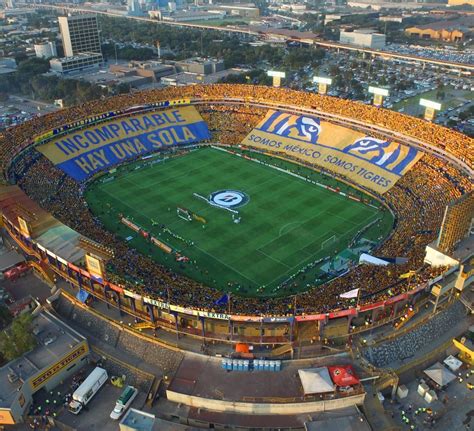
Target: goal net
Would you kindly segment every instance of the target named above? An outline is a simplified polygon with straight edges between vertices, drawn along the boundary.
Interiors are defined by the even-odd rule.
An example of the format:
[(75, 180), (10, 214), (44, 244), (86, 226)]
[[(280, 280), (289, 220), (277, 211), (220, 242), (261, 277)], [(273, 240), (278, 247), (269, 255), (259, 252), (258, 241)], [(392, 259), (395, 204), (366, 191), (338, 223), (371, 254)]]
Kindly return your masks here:
[(184, 208), (178, 207), (176, 212), (178, 217), (186, 221), (191, 222), (193, 219), (192, 215), (189, 210), (188, 210)]

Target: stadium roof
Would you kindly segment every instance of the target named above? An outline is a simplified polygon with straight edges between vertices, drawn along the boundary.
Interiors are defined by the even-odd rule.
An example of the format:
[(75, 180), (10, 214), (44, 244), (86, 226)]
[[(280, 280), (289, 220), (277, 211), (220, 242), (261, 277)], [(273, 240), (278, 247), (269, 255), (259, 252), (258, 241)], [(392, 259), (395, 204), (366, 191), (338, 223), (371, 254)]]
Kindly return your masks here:
[(31, 236), (37, 244), (41, 245), (45, 249), (71, 263), (76, 263), (83, 258), (85, 253), (79, 245), (80, 234), (62, 223), (44, 210), (17, 186), (5, 186), (0, 188), (0, 210), (19, 230), (18, 215), (26, 220), (28, 224)]

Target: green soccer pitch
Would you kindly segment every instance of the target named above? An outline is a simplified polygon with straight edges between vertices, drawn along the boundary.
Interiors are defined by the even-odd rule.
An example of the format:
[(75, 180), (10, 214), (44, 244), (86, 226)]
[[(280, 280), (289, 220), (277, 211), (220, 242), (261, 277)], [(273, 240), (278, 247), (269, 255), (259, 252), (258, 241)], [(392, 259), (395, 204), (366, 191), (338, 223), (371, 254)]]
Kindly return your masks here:
[[(103, 223), (105, 227), (127, 241), (129, 245), (171, 269), (225, 292), (232, 292), (249, 297), (274, 297), (291, 295), (328, 280), (319, 269), (323, 263), (312, 266), (318, 259), (334, 256), (345, 249), (357, 233), (364, 228), (362, 237), (375, 242), (386, 236), (393, 226), (393, 216), (377, 202), (364, 195), (377, 208), (352, 200), (305, 180), (268, 166), (208, 146), (162, 160), (149, 166), (141, 166), (144, 162), (122, 166), (115, 172), (102, 177), (90, 185), (85, 196), (91, 210)], [(277, 159), (252, 153), (252, 156), (280, 168), (288, 169), (308, 179), (361, 196), (361, 192), (320, 173)], [(207, 199), (216, 191), (239, 191), (245, 198), (241, 206), (232, 208), (239, 214), (211, 205)], [(120, 213), (173, 249), (173, 253), (168, 254), (119, 221)], [(178, 206), (206, 220), (187, 220), (177, 214)], [(175, 251), (188, 258), (189, 262), (177, 262)], [(224, 200), (240, 200), (232, 194), (229, 199), (224, 192)], [(232, 217), (242, 219), (236, 224)], [(297, 274), (299, 270), (306, 267), (305, 271)], [(293, 281), (282, 284), (291, 277)], [(197, 198), (194, 193), (206, 198)]]

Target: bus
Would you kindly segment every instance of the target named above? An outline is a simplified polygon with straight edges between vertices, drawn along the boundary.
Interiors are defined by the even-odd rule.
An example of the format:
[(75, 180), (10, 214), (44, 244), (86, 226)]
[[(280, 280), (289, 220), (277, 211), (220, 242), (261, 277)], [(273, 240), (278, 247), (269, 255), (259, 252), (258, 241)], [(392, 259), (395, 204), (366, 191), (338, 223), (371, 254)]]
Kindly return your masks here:
[(138, 390), (132, 386), (127, 386), (117, 401), (115, 406), (113, 410), (110, 415), (110, 419), (118, 420), (131, 404), (137, 395), (138, 394)]
[(107, 381), (108, 377), (107, 371), (100, 367), (96, 367), (85, 380), (76, 390), (72, 395), (72, 399), (68, 406), (68, 410), (72, 413), (77, 415), (81, 411), (83, 407), (87, 405), (94, 396), (104, 384)]

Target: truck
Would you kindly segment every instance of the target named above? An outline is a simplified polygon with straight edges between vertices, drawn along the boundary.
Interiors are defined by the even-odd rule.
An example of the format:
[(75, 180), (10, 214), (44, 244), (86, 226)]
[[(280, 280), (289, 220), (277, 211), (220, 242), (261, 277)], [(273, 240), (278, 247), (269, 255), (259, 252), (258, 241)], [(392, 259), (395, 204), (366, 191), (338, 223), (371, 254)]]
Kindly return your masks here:
[(110, 415), (110, 418), (114, 420), (118, 420), (128, 408), (131, 404), (137, 395), (138, 390), (132, 386), (127, 386), (117, 401), (115, 406), (113, 410)]
[(96, 367), (76, 390), (73, 394), (70, 402), (68, 406), (68, 410), (72, 413), (77, 415), (90, 401), (108, 379), (108, 375), (106, 370), (100, 367)]

